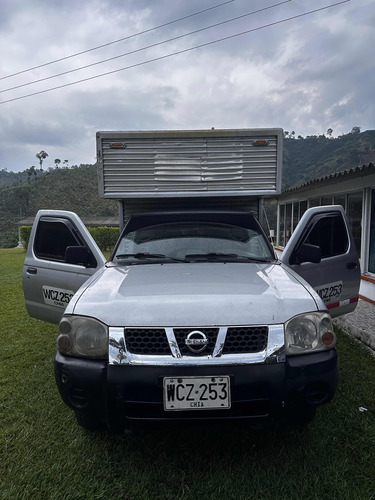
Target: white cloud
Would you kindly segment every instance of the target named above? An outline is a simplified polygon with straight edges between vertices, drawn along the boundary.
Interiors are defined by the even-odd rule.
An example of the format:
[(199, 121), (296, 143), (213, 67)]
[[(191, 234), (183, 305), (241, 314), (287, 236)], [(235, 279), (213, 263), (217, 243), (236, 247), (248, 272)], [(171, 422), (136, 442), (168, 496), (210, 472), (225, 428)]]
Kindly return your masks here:
[[(372, 0), (353, 0), (342, 5), (202, 48), (68, 87), (0, 105), (0, 169), (21, 170), (34, 164), (35, 153), (44, 148), (52, 158), (67, 158), (71, 164), (95, 161), (95, 130), (135, 129), (265, 127), (281, 126), (302, 135), (318, 134), (332, 127), (335, 134), (349, 132), (355, 124), (363, 129), (374, 128), (375, 108), (373, 94), (375, 76), (373, 57), (375, 13)], [(215, 1), (151, 0), (88, 0), (84, 2), (45, 0), (3, 0), (0, 4), (0, 46), (4, 48), (0, 62), (0, 77), (139, 32), (220, 3)], [(87, 69), (0, 94), (2, 101), (119, 69), (243, 31), (252, 29), (334, 3), (329, 0), (294, 0), (276, 8), (169, 43)], [(116, 44), (0, 81), (0, 90), (69, 70), (136, 49), (276, 3), (271, 0), (237, 0), (214, 10)]]

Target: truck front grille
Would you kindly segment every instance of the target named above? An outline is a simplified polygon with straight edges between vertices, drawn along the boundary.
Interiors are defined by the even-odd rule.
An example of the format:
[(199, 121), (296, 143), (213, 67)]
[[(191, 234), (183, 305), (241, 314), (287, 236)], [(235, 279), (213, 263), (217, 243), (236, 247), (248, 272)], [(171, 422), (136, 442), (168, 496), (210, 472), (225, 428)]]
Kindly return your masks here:
[[(125, 340), (126, 350), (131, 354), (148, 356), (159, 355), (182, 357), (205, 357), (215, 355), (236, 354), (243, 354), (262, 353), (267, 347), (269, 330), (267, 326), (247, 326), (243, 327), (213, 328), (173, 328), (166, 329), (170, 332), (168, 336), (165, 328), (125, 328)], [(201, 350), (187, 345), (185, 341), (191, 333), (196, 331), (200, 332), (202, 338), (206, 338), (206, 343)]]
[(223, 354), (257, 353), (262, 351), (266, 348), (268, 339), (268, 328), (264, 326), (260, 327), (240, 327), (228, 328), (225, 345), (224, 344)]
[(125, 329), (127, 350), (133, 354), (154, 355), (170, 355), (171, 351), (169, 345), (164, 329), (145, 329), (136, 328), (132, 329)]

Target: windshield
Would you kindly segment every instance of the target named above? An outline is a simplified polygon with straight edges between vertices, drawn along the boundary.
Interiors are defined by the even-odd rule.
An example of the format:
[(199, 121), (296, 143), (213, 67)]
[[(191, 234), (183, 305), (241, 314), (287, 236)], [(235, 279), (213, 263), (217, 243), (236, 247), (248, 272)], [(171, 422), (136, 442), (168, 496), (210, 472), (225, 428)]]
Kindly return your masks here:
[(123, 235), (115, 253), (114, 261), (150, 261), (165, 260), (190, 262), (191, 261), (237, 261), (252, 260), (266, 262), (275, 259), (267, 242), (258, 227), (247, 228), (225, 223), (209, 222), (169, 222), (140, 228)]

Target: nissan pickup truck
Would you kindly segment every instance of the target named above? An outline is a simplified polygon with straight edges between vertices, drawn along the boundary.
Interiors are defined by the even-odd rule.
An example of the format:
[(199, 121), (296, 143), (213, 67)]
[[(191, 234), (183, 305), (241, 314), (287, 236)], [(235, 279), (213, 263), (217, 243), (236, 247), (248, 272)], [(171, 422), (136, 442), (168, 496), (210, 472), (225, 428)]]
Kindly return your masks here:
[(172, 210), (135, 213), (129, 216), (108, 263), (78, 216), (73, 212), (45, 210), (38, 211), (32, 230), (23, 271), (23, 283), (26, 307), (31, 316), (59, 325), (55, 363), (55, 377), (62, 399), (74, 411), (79, 424), (90, 430), (106, 427), (113, 430), (127, 429), (135, 424), (185, 422), (242, 421), (251, 424), (279, 422), (307, 423), (313, 419), (317, 407), (332, 400), (337, 386), (338, 356), (335, 347), (336, 338), (331, 318), (354, 310), (358, 297), (360, 272), (357, 254), (346, 214), (340, 205), (307, 209), (279, 260), (258, 221), (250, 212), (239, 210)]

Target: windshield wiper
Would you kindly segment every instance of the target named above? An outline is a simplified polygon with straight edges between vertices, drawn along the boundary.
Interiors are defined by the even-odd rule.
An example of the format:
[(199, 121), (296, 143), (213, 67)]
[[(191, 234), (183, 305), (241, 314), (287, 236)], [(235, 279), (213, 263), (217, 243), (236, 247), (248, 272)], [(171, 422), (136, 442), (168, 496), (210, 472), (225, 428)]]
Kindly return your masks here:
[(165, 254), (154, 254), (146, 252), (141, 252), (137, 253), (132, 253), (115, 255), (117, 259), (134, 258), (138, 259), (149, 258), (165, 258)]
[(237, 254), (230, 254), (218, 252), (209, 252), (211, 253), (201, 254), (188, 254), (184, 257), (187, 261), (206, 260), (212, 260), (233, 259), (237, 259)]
[(145, 252), (138, 252), (140, 253), (126, 254), (122, 254), (116, 255), (116, 259), (120, 259), (118, 260), (132, 258), (139, 260), (157, 259), (164, 260), (170, 260), (178, 262), (185, 262), (185, 259), (179, 259), (167, 256), (163, 254), (156, 254)]
[(238, 257), (239, 261), (241, 259), (251, 262), (266, 263), (274, 262), (275, 260), (276, 259), (269, 258), (257, 257), (243, 256), (239, 255)]
[(258, 262), (265, 263), (270, 262), (270, 259), (259, 257), (252, 257), (235, 254), (217, 252), (212, 252), (205, 254), (189, 254), (185, 256), (186, 261), (197, 261), (201, 260), (206, 261), (217, 261), (242, 260), (254, 262)]

